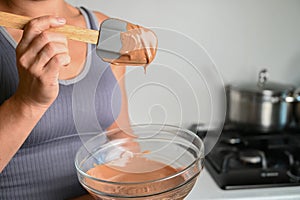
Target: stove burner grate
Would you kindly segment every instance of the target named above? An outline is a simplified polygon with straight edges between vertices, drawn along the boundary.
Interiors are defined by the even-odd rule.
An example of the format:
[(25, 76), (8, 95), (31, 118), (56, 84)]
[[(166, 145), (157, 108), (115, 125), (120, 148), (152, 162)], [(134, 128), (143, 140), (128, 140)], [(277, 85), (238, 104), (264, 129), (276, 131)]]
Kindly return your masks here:
[(225, 125), (225, 127), (218, 142), (211, 152), (206, 157), (205, 165), (207, 169), (219, 186), (223, 189), (256, 188), (286, 186), (293, 186), (300, 185), (300, 129), (294, 130), (295, 129), (286, 130), (279, 132), (259, 134), (260, 133), (250, 134), (239, 129), (234, 129), (232, 125), (228, 130)]

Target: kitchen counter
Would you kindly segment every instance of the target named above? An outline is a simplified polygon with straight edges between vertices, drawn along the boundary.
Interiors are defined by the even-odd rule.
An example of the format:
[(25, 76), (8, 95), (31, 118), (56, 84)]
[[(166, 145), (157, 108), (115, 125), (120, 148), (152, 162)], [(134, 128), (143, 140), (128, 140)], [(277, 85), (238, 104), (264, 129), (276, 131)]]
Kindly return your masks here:
[(201, 173), (191, 193), (187, 196), (185, 200), (213, 199), (216, 200), (254, 200), (293, 200), (300, 199), (300, 186), (296, 187), (276, 187), (272, 188), (254, 189), (250, 189), (228, 190), (223, 190), (219, 188), (206, 169), (204, 169)]

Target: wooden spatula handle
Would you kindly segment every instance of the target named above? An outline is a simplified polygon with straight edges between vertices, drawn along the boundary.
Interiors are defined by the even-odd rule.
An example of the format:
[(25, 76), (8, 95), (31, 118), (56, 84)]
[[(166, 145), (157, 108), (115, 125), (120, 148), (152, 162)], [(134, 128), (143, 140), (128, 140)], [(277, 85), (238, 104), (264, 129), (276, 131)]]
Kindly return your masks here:
[[(68, 25), (64, 25), (64, 26), (57, 28), (53, 28), (49, 29), (50, 31), (59, 33), (63, 34), (69, 39), (85, 42), (95, 44), (97, 45), (99, 32), (95, 30), (92, 30), (74, 26)], [(13, 14), (0, 11), (0, 26), (1, 26), (23, 30), (24, 26), (31, 20), (31, 18), (23, 16)]]

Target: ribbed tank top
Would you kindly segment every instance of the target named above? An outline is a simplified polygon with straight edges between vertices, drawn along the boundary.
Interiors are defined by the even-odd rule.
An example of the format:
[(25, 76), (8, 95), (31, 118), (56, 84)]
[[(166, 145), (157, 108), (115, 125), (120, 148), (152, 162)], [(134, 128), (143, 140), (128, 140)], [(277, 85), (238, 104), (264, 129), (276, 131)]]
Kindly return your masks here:
[[(17, 199), (40, 200), (46, 199), (55, 200), (66, 199), (85, 194), (86, 192), (81, 186), (77, 178), (74, 160), (76, 152), (82, 144), (82, 139), (78, 133), (82, 134), (84, 131), (93, 132), (104, 130), (113, 123), (120, 110), (121, 102), (121, 94), (120, 89), (108, 63), (103, 62), (96, 54), (95, 50), (96, 46), (88, 44), (86, 61), (82, 72), (74, 79), (60, 81), (60, 88), (58, 97), (46, 112), (32, 131), (22, 146), (2, 172), (0, 175), (0, 200), (19, 200)], [(18, 75), (15, 58), (15, 48), (17, 44), (4, 28), (0, 26), (0, 104), (14, 94), (18, 85)], [(99, 30), (98, 20), (92, 12), (84, 8), (78, 8), (85, 18), (87, 24), (89, 29)], [(82, 128), (81, 124), (85, 124), (85, 128)]]

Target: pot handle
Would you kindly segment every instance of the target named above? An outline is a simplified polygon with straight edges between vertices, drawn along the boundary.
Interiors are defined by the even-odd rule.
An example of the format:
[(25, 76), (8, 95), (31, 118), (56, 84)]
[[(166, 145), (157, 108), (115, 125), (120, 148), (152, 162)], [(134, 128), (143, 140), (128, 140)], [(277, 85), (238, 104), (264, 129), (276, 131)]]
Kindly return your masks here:
[(297, 99), (293, 96), (289, 96), (291, 95), (284, 97), (274, 97), (268, 98), (268, 102), (269, 101), (272, 103), (280, 103), (278, 102), (284, 103), (282, 102), (287, 103), (293, 103), (297, 102)]
[(285, 96), (287, 97), (283, 97), (282, 100), (287, 103), (292, 103), (297, 102), (297, 99), (293, 96)]
[(293, 103), (300, 102), (300, 88), (299, 88), (295, 90), (294, 90), (293, 94), (285, 97), (286, 98), (283, 98), (284, 101), (289, 103)]
[(300, 87), (296, 89), (294, 93), (294, 97), (296, 102), (300, 102)]

